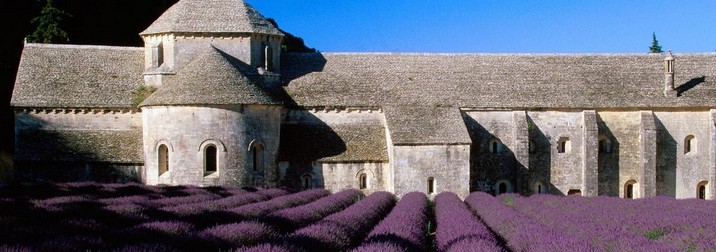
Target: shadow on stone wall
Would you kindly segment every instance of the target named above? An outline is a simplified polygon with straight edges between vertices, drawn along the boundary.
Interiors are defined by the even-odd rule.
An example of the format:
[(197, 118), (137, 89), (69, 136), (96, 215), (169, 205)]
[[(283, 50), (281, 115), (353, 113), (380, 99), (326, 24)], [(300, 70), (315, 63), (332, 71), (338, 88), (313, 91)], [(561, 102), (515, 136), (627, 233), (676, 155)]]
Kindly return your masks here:
[[(599, 132), (598, 169), (598, 194), (602, 195), (618, 197), (620, 188), (620, 143), (597, 113), (597, 123)], [(604, 139), (606, 139), (611, 142), (611, 151), (607, 151), (601, 146)]]
[[(552, 144), (550, 140), (539, 127), (534, 126), (529, 129), (529, 138), (534, 146), (532, 151), (529, 156), (529, 165), (530, 183), (540, 182), (547, 187), (547, 193), (557, 195), (564, 195), (555, 185), (551, 183), (551, 174), (552, 170), (551, 163), (552, 162), (551, 158)], [(532, 119), (528, 115), (527, 120), (529, 125), (536, 125)]]
[(678, 155), (678, 143), (669, 133), (658, 117), (654, 116), (657, 130), (657, 156), (656, 164), (657, 162), (656, 173), (656, 195), (662, 195), (675, 197), (676, 193), (676, 170), (677, 168), (676, 159)]
[[(485, 128), (472, 118), (468, 116), (464, 116), (465, 123), (468, 128), (472, 142), (471, 146), (470, 177), (470, 191), (486, 191), (494, 195), (498, 194), (498, 188), (496, 188), (496, 183), (501, 180), (507, 180), (512, 184), (513, 192), (525, 195), (529, 195), (535, 193), (534, 185), (538, 182), (547, 187), (548, 193), (555, 194), (562, 194), (557, 190), (551, 190), (556, 187), (551, 184), (550, 155), (549, 151), (550, 145), (549, 141), (543, 133), (536, 128), (530, 130), (530, 139), (537, 144), (535, 153), (530, 153), (529, 164), (530, 169), (527, 168), (516, 159), (514, 151), (505, 144), (501, 144), (504, 148), (502, 153), (492, 153), (489, 146), (492, 139), (500, 139)], [(529, 123), (534, 124), (528, 117), (527, 119)], [(526, 176), (529, 178), (522, 178), (519, 176)], [(529, 151), (528, 147), (524, 150)]]

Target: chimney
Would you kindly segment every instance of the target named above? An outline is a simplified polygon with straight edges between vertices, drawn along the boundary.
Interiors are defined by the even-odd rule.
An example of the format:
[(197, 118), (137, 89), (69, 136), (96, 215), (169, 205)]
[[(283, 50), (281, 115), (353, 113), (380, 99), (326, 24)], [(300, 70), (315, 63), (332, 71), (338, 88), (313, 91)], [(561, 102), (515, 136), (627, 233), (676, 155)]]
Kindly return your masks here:
[(677, 92), (674, 85), (674, 63), (675, 59), (670, 49), (669, 54), (664, 60), (665, 67), (664, 84), (664, 95), (667, 97), (677, 97)]

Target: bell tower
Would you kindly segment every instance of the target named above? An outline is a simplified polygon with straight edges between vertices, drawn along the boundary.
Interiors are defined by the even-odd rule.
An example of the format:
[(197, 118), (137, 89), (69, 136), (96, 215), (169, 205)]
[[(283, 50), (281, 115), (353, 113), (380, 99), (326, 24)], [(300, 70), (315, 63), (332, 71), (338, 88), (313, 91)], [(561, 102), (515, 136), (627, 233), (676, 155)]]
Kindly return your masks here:
[(163, 14), (144, 31), (140, 34), (145, 43), (145, 84), (152, 86), (161, 86), (165, 79), (174, 75), (188, 63), (195, 58), (197, 53), (205, 49), (210, 45), (235, 58), (244, 63), (246, 67), (253, 69), (264, 78), (264, 84), (269, 86), (278, 85), (280, 81), (280, 74), (281, 45), (284, 35), (251, 6), (242, 0), (180, 0)]

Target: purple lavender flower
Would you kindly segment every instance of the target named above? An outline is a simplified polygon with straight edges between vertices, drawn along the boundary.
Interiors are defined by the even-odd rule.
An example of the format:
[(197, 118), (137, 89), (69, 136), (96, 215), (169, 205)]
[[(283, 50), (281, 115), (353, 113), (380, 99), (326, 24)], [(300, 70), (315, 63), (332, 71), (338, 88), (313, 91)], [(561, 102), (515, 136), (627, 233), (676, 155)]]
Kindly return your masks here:
[(427, 239), (427, 227), (430, 216), (430, 202), (425, 194), (418, 192), (410, 192), (402, 197), (386, 218), (381, 221), (368, 235), (361, 245), (353, 251), (423, 251), (428, 250), (430, 242)]
[(453, 192), (444, 192), (439, 194), (435, 197), (436, 231), (436, 246), (438, 251), (460, 251), (468, 247), (477, 251), (503, 251), (492, 231), (474, 216), (464, 203)]

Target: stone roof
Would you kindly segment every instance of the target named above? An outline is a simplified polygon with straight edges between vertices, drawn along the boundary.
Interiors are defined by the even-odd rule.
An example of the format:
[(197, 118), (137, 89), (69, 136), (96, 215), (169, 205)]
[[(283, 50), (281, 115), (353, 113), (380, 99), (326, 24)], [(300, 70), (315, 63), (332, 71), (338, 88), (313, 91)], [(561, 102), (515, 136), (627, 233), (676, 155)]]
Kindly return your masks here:
[(252, 33), (283, 36), (283, 34), (251, 6), (242, 0), (181, 0), (171, 7), (144, 31), (140, 34), (143, 35), (165, 33)]
[(429, 105), (427, 106), (389, 106), (384, 108), (386, 120), (392, 142), (395, 145), (418, 145), (441, 144), (470, 144), (471, 140), (462, 118), (460, 109), (455, 107), (446, 107), (438, 105)]
[(272, 94), (261, 87), (261, 79), (256, 70), (227, 54), (213, 47), (209, 47), (197, 56), (174, 76), (170, 77), (161, 87), (140, 104), (140, 106), (165, 105), (211, 105), (234, 104), (279, 104), (280, 100), (274, 98)]
[(297, 105), (306, 107), (335, 106), (438, 105), (467, 108), (486, 109), (541, 109), (545, 108), (568, 109), (696, 107), (716, 107), (716, 54), (675, 54), (676, 87), (680, 87), (680, 97), (668, 98), (663, 95), (664, 81), (664, 55), (642, 54), (401, 54), (379, 53), (353, 54), (318, 54), (294, 53), (287, 55), (283, 69), (287, 84), (286, 88)]
[(124, 108), (135, 107), (132, 103), (132, 92), (138, 87), (144, 84), (143, 76), (144, 62), (143, 48), (94, 46), (30, 44), (26, 44), (23, 52), (11, 101), (11, 105), (17, 107), (33, 107), (40, 108), (44, 107), (61, 108), (71, 107), (92, 108)]
[(388, 162), (387, 146), (385, 138), (385, 128), (381, 125), (332, 125), (305, 123), (298, 124), (292, 123), (282, 124), (281, 133), (281, 137), (279, 161), (311, 161), (316, 160), (326, 162), (351, 162), (364, 161)]
[(24, 130), (18, 132), (15, 159), (23, 161), (75, 161), (133, 163), (143, 163), (142, 134), (141, 129), (135, 130)]

